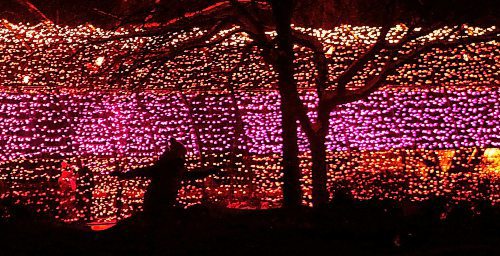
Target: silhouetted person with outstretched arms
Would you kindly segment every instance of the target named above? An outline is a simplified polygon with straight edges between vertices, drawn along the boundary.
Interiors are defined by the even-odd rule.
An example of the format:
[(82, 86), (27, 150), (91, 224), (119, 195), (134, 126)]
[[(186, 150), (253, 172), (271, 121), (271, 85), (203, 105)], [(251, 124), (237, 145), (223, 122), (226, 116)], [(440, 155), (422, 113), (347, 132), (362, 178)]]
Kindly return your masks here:
[(202, 171), (186, 172), (185, 161), (187, 151), (184, 145), (171, 137), (170, 142), (170, 147), (161, 155), (159, 159), (154, 165), (147, 167), (135, 169), (124, 173), (116, 172), (111, 174), (123, 178), (145, 177), (150, 179), (151, 181), (144, 196), (144, 203), (143, 207), (145, 220), (154, 223), (168, 216), (175, 204), (178, 191), (181, 185), (182, 180), (190, 179), (200, 179), (214, 173), (214, 169), (207, 169)]

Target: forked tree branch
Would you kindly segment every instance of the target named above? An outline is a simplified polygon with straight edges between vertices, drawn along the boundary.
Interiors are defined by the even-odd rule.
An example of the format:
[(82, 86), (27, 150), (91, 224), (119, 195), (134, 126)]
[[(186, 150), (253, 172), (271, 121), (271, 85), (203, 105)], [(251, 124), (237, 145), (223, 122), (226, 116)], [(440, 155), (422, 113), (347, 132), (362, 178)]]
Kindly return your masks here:
[(28, 0), (15, 0), (20, 4), (26, 6), (27, 9), (32, 13), (33, 13), (38, 16), (43, 20), (48, 22), (53, 23), (45, 14), (32, 3)]
[(163, 22), (158, 26), (154, 28), (150, 28), (140, 31), (129, 32), (125, 34), (116, 35), (96, 40), (91, 40), (72, 54), (69, 58), (70, 60), (87, 49), (85, 48), (92, 45), (98, 45), (110, 42), (130, 39), (135, 38), (143, 38), (159, 36), (165, 36), (171, 33), (188, 28), (201, 27), (208, 27), (219, 23), (222, 19), (233, 23), (233, 25), (241, 25), (245, 30), (254, 40), (258, 40), (263, 47), (268, 47), (269, 41), (258, 22), (252, 22), (251, 26), (241, 20), (242, 16), (250, 18), (254, 17), (244, 7), (249, 7), (258, 8), (263, 11), (270, 11), (270, 6), (264, 2), (249, 0), (230, 0), (215, 3), (198, 11), (184, 13), (182, 16)]
[(323, 44), (315, 37), (301, 32), (296, 30), (292, 30), (292, 38), (294, 43), (308, 48), (313, 52), (313, 60), (317, 73), (315, 78), (316, 86), (316, 90), (319, 98), (321, 98), (325, 89), (328, 78), (328, 61), (325, 55)]
[(325, 99), (326, 104), (332, 108), (337, 105), (357, 101), (365, 98), (373, 92), (379, 89), (383, 84), (386, 78), (399, 67), (423, 53), (428, 52), (433, 49), (450, 49), (461, 45), (475, 43), (486, 42), (498, 39), (500, 31), (497, 29), (494, 31), (477, 36), (471, 37), (463, 37), (452, 41), (446, 40), (448, 39), (437, 40), (418, 46), (416, 49), (409, 53), (404, 55), (400, 55), (394, 60), (389, 62), (385, 65), (380, 73), (368, 81), (362, 88), (347, 92), (344, 94), (339, 94), (335, 92), (329, 95), (328, 99)]
[(346, 86), (352, 79), (377, 53), (384, 47), (385, 43), (385, 39), (391, 27), (390, 26), (386, 26), (381, 28), (380, 33), (376, 41), (371, 48), (361, 55), (361, 57), (356, 60), (337, 78), (336, 85), (336, 89), (338, 94), (342, 94), (346, 91)]
[[(120, 62), (112, 61), (103, 71), (103, 72), (107, 71), (118, 63), (120, 63), (116, 75), (109, 82), (114, 82), (118, 80), (130, 76), (135, 71), (144, 68), (148, 68), (148, 72), (144, 77), (148, 77), (162, 66), (168, 61), (188, 51), (200, 48), (209, 47), (216, 45), (236, 34), (243, 31), (240, 29), (233, 29), (223, 35), (218, 36), (216, 35), (228, 25), (226, 22), (219, 22), (208, 31), (202, 35), (179, 43), (165, 51), (142, 51), (136, 54), (132, 53), (120, 57)], [(124, 60), (128, 58), (132, 58), (134, 63), (130, 66), (127, 66)]]

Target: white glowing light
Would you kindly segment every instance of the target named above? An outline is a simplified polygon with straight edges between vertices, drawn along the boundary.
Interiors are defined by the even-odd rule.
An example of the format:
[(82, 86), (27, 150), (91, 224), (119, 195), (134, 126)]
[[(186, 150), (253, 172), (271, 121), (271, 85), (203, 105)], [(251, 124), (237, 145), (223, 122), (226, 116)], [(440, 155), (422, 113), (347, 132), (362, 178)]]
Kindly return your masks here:
[(101, 56), (97, 58), (95, 62), (96, 65), (98, 66), (102, 66), (103, 63), (105, 58), (102, 56)]
[(26, 74), (23, 78), (23, 83), (28, 84), (30, 81), (30, 77), (27, 75)]

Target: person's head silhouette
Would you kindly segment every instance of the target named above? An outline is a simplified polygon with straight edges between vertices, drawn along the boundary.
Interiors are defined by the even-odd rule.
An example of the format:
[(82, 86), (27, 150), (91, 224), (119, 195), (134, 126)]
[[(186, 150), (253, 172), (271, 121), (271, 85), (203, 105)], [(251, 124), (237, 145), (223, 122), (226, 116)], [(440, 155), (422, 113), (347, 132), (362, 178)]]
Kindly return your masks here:
[(173, 137), (170, 137), (169, 140), (169, 144), (171, 148), (176, 142), (177, 144), (177, 140)]
[(171, 137), (169, 140), (170, 144), (169, 151), (172, 157), (184, 159), (187, 152), (187, 151), (184, 145), (175, 139), (176, 138)]

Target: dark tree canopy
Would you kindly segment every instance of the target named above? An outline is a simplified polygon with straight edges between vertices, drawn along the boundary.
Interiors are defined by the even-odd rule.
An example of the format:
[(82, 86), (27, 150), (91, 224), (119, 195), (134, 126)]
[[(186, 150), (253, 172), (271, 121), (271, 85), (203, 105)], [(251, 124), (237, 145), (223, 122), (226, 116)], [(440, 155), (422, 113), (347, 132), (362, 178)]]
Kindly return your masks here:
[[(496, 0), (383, 0), (374, 1), (360, 0), (299, 0), (296, 5), (292, 22), (298, 25), (308, 27), (320, 27), (328, 29), (342, 24), (361, 25), (383, 25), (389, 22), (408, 22), (428, 24), (456, 24), (493, 25), (498, 24), (498, 17), (499, 9)], [(221, 0), (209, 0), (203, 1), (193, 0), (87, 0), (78, 2), (61, 0), (2, 0), (0, 4), (0, 18), (15, 22), (26, 22), (37, 23), (46, 19), (58, 24), (71, 25), (76, 25), (88, 22), (103, 27), (113, 27), (128, 16), (132, 22), (136, 19), (144, 20), (153, 9), (156, 17), (170, 19), (191, 11), (201, 9)]]

